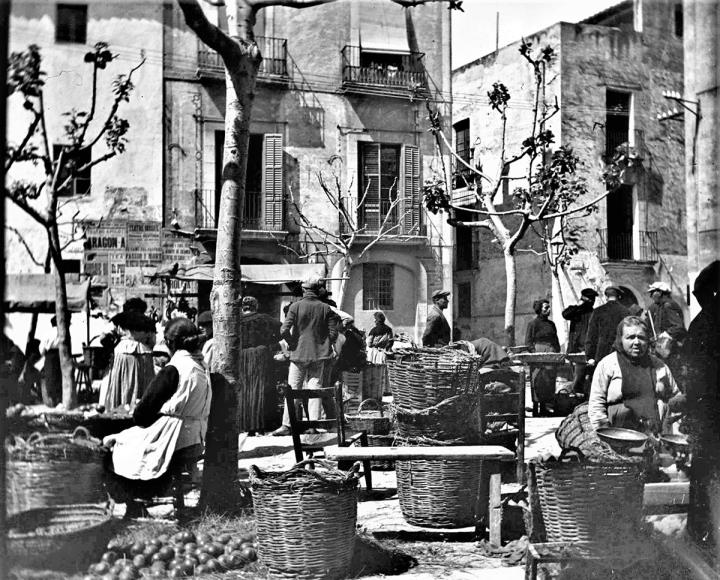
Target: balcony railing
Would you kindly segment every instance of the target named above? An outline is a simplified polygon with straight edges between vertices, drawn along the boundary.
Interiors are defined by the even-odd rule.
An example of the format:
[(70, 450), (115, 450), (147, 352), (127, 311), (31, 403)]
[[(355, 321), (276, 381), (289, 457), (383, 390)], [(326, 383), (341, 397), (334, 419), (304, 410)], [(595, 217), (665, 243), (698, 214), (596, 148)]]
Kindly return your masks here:
[[(261, 191), (247, 191), (245, 197), (242, 226), (244, 230), (253, 231), (282, 231), (285, 224), (277, 224), (265, 219), (263, 212), (263, 196)], [(197, 227), (204, 228), (217, 228), (215, 209), (216, 190), (212, 189), (196, 190), (196, 219)], [(283, 202), (283, 215), (284, 213), (284, 200)]]
[[(258, 77), (269, 79), (273, 78), (284, 79), (288, 78), (287, 53), (287, 40), (283, 38), (265, 37), (257, 36), (256, 41), (263, 57), (258, 73)], [(204, 44), (198, 43), (198, 75), (216, 78), (224, 78), (224, 66), (221, 57), (214, 51), (207, 48)]]
[(658, 261), (657, 246), (657, 232), (645, 231), (637, 231), (637, 239), (633, 232), (611, 232), (607, 229), (598, 229), (598, 233), (600, 240), (598, 247), (598, 255), (601, 262), (634, 260), (639, 261)]
[(353, 197), (344, 197), (339, 201), (354, 222), (350, 223), (341, 217), (339, 226), (341, 234), (350, 234), (354, 232), (364, 235), (376, 235), (381, 232), (390, 235), (417, 236), (425, 236), (427, 231), (422, 221), (422, 208), (420, 203), (401, 202), (393, 206), (393, 202), (389, 200), (371, 202), (365, 201), (359, 209), (357, 199)]
[(606, 133), (605, 140), (605, 152), (604, 159), (606, 163), (610, 163), (617, 151), (617, 148), (623, 146), (627, 152), (631, 146), (640, 158), (644, 158), (646, 149), (644, 138), (644, 131), (637, 129), (633, 132), (634, 139), (630, 145), (630, 135), (629, 131), (610, 131)]
[(362, 47), (346, 45), (342, 50), (342, 81), (344, 87), (355, 85), (366, 85), (395, 88), (410, 89), (419, 89), (425, 85), (425, 74), (421, 63), (423, 55), (419, 53), (401, 54), (395, 55), (394, 64), (382, 63), (373, 63), (371, 58), (363, 59)]

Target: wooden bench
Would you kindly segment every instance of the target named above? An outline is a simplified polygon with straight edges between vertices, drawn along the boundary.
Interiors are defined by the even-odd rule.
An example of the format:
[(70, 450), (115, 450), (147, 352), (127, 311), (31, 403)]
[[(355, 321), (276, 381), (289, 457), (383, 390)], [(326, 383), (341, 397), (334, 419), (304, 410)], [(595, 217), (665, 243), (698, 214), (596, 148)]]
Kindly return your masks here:
[(504, 447), (492, 445), (471, 445), (467, 446), (435, 447), (347, 447), (329, 446), (324, 449), (326, 458), (339, 461), (388, 460), (437, 459), (481, 459), (483, 463), (483, 470), (489, 474), (487, 491), (481, 487), (481, 496), (486, 492), (488, 496), (488, 515), (489, 541), (496, 545), (501, 546), (501, 528), (502, 514), (500, 461), (515, 461), (515, 454), (511, 451)]

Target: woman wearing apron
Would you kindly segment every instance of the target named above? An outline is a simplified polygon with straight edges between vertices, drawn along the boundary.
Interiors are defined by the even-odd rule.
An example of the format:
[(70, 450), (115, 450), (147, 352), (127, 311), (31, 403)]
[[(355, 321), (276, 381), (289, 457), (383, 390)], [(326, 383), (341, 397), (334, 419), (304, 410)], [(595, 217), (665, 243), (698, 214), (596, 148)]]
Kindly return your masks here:
[[(533, 302), (533, 309), (538, 316), (527, 325), (525, 343), (532, 352), (561, 352), (556, 328), (553, 322), (549, 320), (550, 304), (547, 299), (540, 299)], [(531, 388), (534, 410), (537, 408), (540, 415), (547, 414), (546, 403), (554, 401), (557, 372), (553, 366), (534, 368), (531, 373)]]

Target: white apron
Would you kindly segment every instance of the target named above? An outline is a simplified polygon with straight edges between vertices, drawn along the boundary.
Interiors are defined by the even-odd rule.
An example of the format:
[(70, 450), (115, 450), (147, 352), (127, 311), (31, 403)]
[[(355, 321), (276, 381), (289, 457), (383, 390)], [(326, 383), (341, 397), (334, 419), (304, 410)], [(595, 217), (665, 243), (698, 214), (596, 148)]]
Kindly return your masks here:
[(176, 352), (168, 364), (177, 368), (179, 375), (179, 383), (176, 392), (162, 406), (160, 412), (162, 416), (147, 428), (136, 426), (121, 432), (117, 436), (112, 458), (115, 473), (128, 479), (143, 480), (155, 479), (166, 472), (174, 451), (199, 443), (203, 446), (206, 431), (211, 399), (210, 380), (200, 358), (193, 357), (189, 352), (181, 350)]

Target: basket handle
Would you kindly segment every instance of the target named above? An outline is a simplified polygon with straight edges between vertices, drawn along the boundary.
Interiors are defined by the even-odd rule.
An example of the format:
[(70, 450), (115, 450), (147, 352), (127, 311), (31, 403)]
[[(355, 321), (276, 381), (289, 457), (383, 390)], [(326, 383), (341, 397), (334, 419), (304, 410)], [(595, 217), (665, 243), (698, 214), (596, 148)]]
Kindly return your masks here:
[[(566, 448), (562, 450), (557, 462), (568, 461), (585, 461), (585, 456), (579, 448), (571, 446)], [(574, 454), (575, 456), (574, 458), (569, 454)]]
[(42, 440), (43, 436), (43, 434), (37, 431), (34, 431), (28, 438), (26, 442), (28, 445), (32, 445), (37, 443)]
[(359, 413), (366, 409), (362, 408), (368, 403), (369, 403), (379, 410), (381, 418), (384, 416), (383, 407), (381, 403), (377, 399), (369, 398), (362, 401), (358, 406), (357, 412)]
[(83, 426), (79, 426), (74, 429), (72, 436), (72, 439), (79, 439), (90, 440), (91, 436), (88, 430)]

